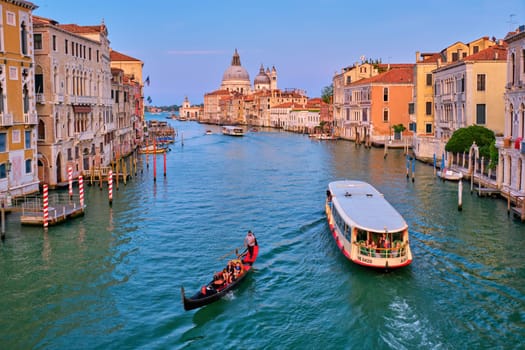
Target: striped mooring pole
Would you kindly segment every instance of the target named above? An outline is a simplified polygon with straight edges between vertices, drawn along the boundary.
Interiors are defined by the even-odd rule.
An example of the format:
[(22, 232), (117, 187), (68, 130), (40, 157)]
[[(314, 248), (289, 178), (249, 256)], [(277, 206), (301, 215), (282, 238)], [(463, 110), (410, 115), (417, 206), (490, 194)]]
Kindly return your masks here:
[(45, 184), (43, 186), (43, 225), (46, 230), (48, 227), (49, 210), (48, 207), (48, 186), (49, 185)]
[(109, 199), (109, 203), (110, 207), (112, 205), (113, 191), (113, 172), (110, 168), (108, 176), (108, 183)]
[(84, 207), (84, 194), (83, 181), (83, 177), (84, 176), (80, 175), (78, 181), (79, 179), (79, 191), (80, 205), (83, 210)]

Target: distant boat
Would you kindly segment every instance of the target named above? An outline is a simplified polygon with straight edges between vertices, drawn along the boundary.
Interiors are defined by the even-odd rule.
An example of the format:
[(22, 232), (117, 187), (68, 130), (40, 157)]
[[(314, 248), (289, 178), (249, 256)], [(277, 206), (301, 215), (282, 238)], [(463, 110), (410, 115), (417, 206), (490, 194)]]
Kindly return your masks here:
[(314, 137), (319, 140), (337, 140), (338, 138), (337, 136), (328, 134), (315, 134), (312, 136), (313, 135), (309, 135), (310, 137)]
[(206, 130), (205, 134), (207, 135), (211, 135), (212, 133), (212, 131), (210, 130)]
[(409, 265), (412, 261), (412, 255), (409, 243), (408, 226), (404, 219), (384, 197), (381, 193), (368, 183), (360, 181), (344, 180), (329, 183), (325, 209), (331, 233), (341, 251), (348, 259), (357, 264), (369, 267), (388, 270)]
[(458, 181), (462, 179), (464, 175), (460, 172), (449, 168), (445, 168), (441, 171), (437, 171), (437, 176), (443, 179), (444, 180), (454, 181)]
[(155, 148), (153, 145), (150, 145), (143, 147), (140, 149), (140, 153), (147, 154), (161, 154), (166, 152), (166, 151), (170, 149), (166, 147), (168, 146), (162, 145), (155, 145)]
[(243, 128), (242, 127), (230, 126), (223, 126), (222, 128), (222, 132), (224, 135), (235, 136), (244, 136), (245, 133)]

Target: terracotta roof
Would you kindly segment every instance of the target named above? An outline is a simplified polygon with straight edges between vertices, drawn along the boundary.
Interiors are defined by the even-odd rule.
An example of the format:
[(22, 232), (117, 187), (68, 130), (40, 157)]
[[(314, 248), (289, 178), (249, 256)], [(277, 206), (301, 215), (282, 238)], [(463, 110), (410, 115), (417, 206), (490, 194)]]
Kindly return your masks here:
[(507, 46), (509, 46), (505, 43), (501, 45), (495, 45), (468, 56), (463, 59), (463, 61), (474, 61), (491, 60), (506, 61), (507, 57)]
[(58, 24), (58, 28), (59, 27), (63, 29), (72, 33), (85, 34), (92, 33), (92, 34), (104, 32), (104, 25), (82, 26), (80, 26), (76, 24)]
[(48, 24), (57, 25), (58, 23), (58, 22), (52, 19), (47, 18), (34, 15), (32, 17), (33, 22), (34, 26), (36, 24)]
[(441, 58), (441, 54), (439, 53), (422, 53), (421, 55), (423, 58), (422, 62), (427, 63), (437, 63), (439, 58)]
[(413, 70), (414, 64), (408, 64), (403, 68), (394, 68), (370, 78), (363, 79), (350, 84), (352, 86), (356, 86), (365, 85), (373, 83), (398, 84), (409, 84), (413, 83), (413, 77), (414, 75)]
[(110, 53), (110, 60), (113, 61), (140, 61), (140, 60), (127, 55), (126, 55), (114, 50), (111, 50)]

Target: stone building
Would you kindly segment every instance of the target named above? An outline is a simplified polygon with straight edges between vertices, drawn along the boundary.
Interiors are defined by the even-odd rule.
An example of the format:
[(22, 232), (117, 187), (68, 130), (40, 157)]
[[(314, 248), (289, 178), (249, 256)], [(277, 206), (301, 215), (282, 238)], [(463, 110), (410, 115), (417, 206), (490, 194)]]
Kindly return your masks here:
[(94, 166), (108, 164), (112, 157), (108, 147), (108, 139), (107, 134), (111, 132), (114, 124), (113, 103), (111, 96), (111, 79), (108, 32), (104, 23), (92, 26), (81, 26), (74, 24), (61, 24), (51, 19), (34, 16), (34, 34), (42, 44), (35, 51), (35, 75), (37, 83), (36, 90), (39, 95), (37, 106), (39, 120), (38, 137), (38, 170), (40, 181), (49, 184), (50, 188), (63, 185), (67, 182), (68, 168), (72, 169), (74, 179)]
[(523, 141), (525, 137), (525, 25), (522, 25), (515, 31), (508, 34), (504, 41), (508, 44), (508, 49), (506, 71), (507, 80), (505, 85), (504, 100), (505, 105), (504, 116), (504, 137), (498, 138), (496, 145), (499, 150), (499, 167), (498, 178), (503, 192), (510, 193), (514, 196), (525, 196), (525, 142)]
[(0, 134), (0, 191), (10, 200), (11, 196), (17, 196), (39, 191), (39, 187), (37, 167), (37, 127), (38, 121), (35, 101), (39, 96), (34, 94), (36, 89), (38, 93), (38, 82), (35, 89), (35, 79), (38, 79), (38, 68), (34, 66), (34, 54), (43, 43), (36, 38), (33, 42), (33, 25), (31, 20), (32, 12), (38, 7), (29, 1), (15, 0), (6, 1), (0, 0), (0, 7)]

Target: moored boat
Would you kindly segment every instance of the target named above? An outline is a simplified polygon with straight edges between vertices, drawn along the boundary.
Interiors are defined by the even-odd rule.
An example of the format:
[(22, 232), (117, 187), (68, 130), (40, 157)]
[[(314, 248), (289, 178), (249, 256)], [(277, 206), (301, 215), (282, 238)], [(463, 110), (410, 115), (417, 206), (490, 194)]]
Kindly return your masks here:
[(181, 287), (181, 293), (184, 309), (187, 311), (207, 305), (220, 299), (229, 292), (238, 286), (245, 278), (252, 269), (252, 267), (256, 260), (259, 252), (259, 248), (256, 238), (255, 241), (255, 245), (253, 248), (253, 252), (251, 255), (248, 250), (236, 259), (230, 260), (227, 266), (231, 264), (240, 266), (238, 274), (230, 279), (225, 278), (222, 274), (222, 272), (215, 274), (213, 279), (206, 285), (202, 286), (202, 288), (191, 297), (186, 296), (184, 287)]
[(151, 145), (145, 146), (140, 149), (140, 153), (145, 154), (160, 154), (164, 153), (169, 150), (169, 149), (166, 144), (158, 144), (156, 145)]
[(382, 193), (366, 182), (350, 180), (330, 182), (325, 207), (328, 222), (332, 235), (341, 251), (348, 259), (357, 264), (369, 267), (389, 270), (409, 265), (412, 261), (412, 255), (409, 243), (408, 226), (404, 219), (384, 197)]
[(224, 135), (235, 136), (244, 136), (245, 133), (243, 128), (242, 127), (232, 126), (223, 126), (222, 128), (222, 132)]
[(441, 170), (437, 171), (437, 176), (443, 179), (444, 180), (454, 181), (458, 181), (462, 179), (464, 175), (460, 172), (449, 168), (444, 168)]

